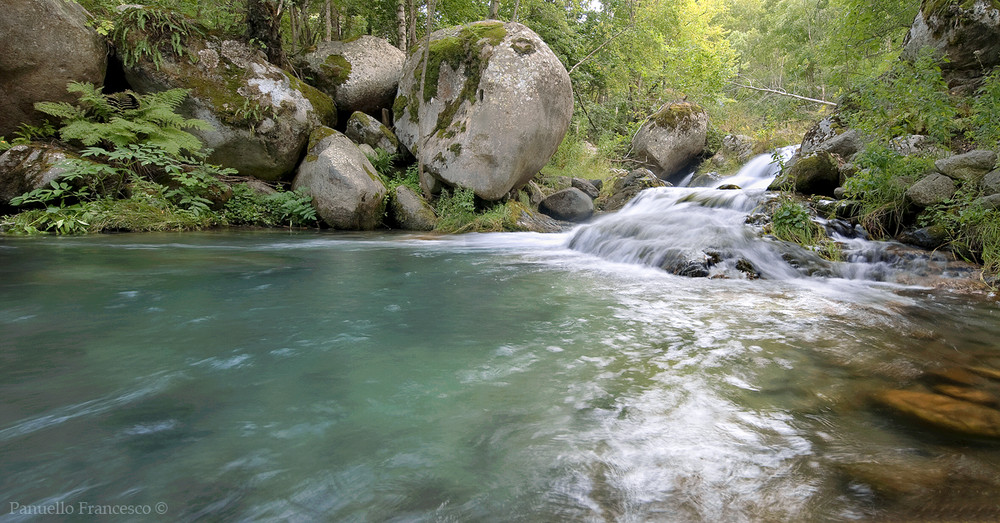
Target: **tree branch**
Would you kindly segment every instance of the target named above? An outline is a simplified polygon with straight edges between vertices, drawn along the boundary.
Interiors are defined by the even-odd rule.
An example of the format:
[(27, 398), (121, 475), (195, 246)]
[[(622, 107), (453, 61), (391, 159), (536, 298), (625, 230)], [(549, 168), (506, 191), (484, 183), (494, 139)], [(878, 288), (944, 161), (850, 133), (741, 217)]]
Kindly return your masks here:
[(807, 97), (791, 93), (785, 91), (766, 88), (763, 88), (731, 82), (735, 86), (756, 91), (765, 92), (794, 98), (815, 103), (823, 104), (835, 107), (838, 105), (837, 103), (819, 99)]
[(568, 74), (572, 74), (580, 65), (590, 58), (602, 48), (606, 45), (626, 32), (634, 27), (634, 24), (631, 24), (620, 31), (606, 40), (594, 49), (587, 55), (579, 61), (569, 69)]

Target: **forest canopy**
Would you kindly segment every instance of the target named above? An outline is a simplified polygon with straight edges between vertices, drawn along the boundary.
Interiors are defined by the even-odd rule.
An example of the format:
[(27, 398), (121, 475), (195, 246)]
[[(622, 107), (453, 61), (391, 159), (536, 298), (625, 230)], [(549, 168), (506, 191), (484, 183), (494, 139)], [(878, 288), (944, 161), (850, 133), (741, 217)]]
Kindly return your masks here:
[[(896, 60), (901, 43), (919, 8), (918, 2), (895, 0), (645, 0), (442, 0), (427, 2), (419, 0), (150, 0), (147, 4), (179, 11), (216, 32), (246, 36), (249, 12), (262, 10), (274, 18), (274, 29), (284, 53), (294, 56), (325, 40), (346, 40), (366, 34), (382, 37), (404, 50), (413, 48), (426, 31), (487, 18), (521, 22), (542, 36), (570, 72), (576, 100), (573, 135), (600, 145), (608, 153), (619, 152), (644, 118), (665, 102), (687, 97), (701, 103), (710, 113), (717, 132), (745, 132), (764, 142), (792, 139), (824, 109), (823, 105), (750, 88), (793, 93), (810, 98), (833, 101), (859, 82), (888, 70)], [(78, 0), (97, 17), (96, 25), (106, 31), (119, 0)]]

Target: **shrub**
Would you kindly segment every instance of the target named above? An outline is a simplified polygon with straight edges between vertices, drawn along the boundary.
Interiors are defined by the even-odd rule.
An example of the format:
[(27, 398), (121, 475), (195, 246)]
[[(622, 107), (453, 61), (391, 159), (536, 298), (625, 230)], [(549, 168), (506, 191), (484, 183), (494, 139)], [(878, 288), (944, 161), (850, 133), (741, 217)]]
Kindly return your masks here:
[(224, 206), (223, 217), (228, 224), (235, 225), (258, 226), (268, 227), (279, 226), (297, 227), (312, 226), (317, 225), (317, 214), (311, 203), (311, 197), (303, 191), (281, 191), (268, 195), (261, 194), (245, 184), (238, 184), (233, 187), (233, 194)]
[(515, 225), (509, 208), (501, 203), (493, 203), (478, 211), (474, 193), (471, 189), (463, 188), (457, 188), (451, 193), (444, 189), (436, 202), (435, 209), (439, 219), (435, 230), (450, 233), (481, 232), (496, 232), (513, 229)]
[(848, 179), (844, 185), (846, 195), (861, 202), (861, 223), (874, 237), (884, 237), (894, 235), (902, 223), (906, 207), (904, 198), (906, 190), (917, 178), (933, 169), (933, 158), (902, 155), (883, 144), (872, 142), (865, 147), (855, 160), (860, 170), (856, 175)]

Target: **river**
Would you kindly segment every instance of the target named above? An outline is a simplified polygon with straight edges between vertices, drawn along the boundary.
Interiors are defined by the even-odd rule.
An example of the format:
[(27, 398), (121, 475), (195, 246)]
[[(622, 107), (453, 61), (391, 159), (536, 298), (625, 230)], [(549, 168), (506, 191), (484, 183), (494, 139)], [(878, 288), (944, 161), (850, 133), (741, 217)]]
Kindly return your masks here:
[[(755, 257), (764, 278), (690, 278), (671, 274), (625, 255), (600, 254), (575, 245), (588, 228), (560, 234), (509, 233), (432, 236), (322, 232), (222, 232), (1, 239), (0, 252), (0, 521), (74, 520), (81, 511), (131, 507), (119, 520), (544, 521), (788, 521), (992, 519), (999, 515), (1000, 447), (988, 442), (949, 437), (875, 409), (868, 399), (873, 390), (911, 386), (929, 367), (970, 364), (1000, 366), (998, 309), (993, 301), (849, 271), (809, 277)], [(899, 476), (896, 496), (862, 472), (872, 466)], [(677, 200), (654, 191), (647, 199)]]

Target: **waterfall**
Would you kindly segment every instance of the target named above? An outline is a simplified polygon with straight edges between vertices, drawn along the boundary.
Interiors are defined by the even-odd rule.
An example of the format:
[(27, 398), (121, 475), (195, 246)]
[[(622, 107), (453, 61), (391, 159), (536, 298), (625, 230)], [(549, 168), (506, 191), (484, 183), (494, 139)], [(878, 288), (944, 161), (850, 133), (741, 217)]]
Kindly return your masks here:
[[(949, 263), (943, 254), (919, 253), (897, 243), (867, 241), (863, 230), (841, 221), (816, 220), (841, 247), (845, 261), (836, 262), (825, 259), (809, 248), (777, 239), (761, 233), (761, 205), (776, 195), (765, 190), (780, 170), (775, 158), (787, 159), (794, 153), (795, 147), (779, 149), (775, 155), (765, 154), (752, 159), (735, 175), (724, 179), (711, 188), (673, 187), (646, 189), (617, 213), (603, 216), (572, 231), (567, 242), (568, 248), (612, 261), (656, 267), (678, 275), (701, 277), (788, 279), (807, 276), (892, 281), (901, 270), (925, 274), (929, 265)], [(737, 185), (740, 189), (718, 189), (726, 185)]]

